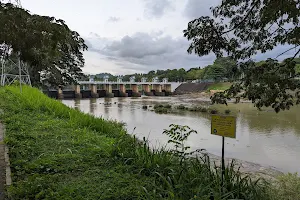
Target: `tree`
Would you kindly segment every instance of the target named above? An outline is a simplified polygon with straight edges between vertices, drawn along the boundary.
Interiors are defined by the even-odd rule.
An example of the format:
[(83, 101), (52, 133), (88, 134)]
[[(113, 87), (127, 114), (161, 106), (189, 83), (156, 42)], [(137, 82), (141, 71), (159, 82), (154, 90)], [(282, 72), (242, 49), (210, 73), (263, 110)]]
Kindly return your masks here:
[(178, 68), (177, 75), (177, 81), (181, 81), (181, 82), (185, 81), (184, 78), (185, 80), (186, 70), (184, 68), (180, 68), (179, 70)]
[[(219, 6), (212, 8), (213, 17), (203, 16), (188, 23), (188, 27), (184, 32), (184, 36), (191, 41), (188, 52), (203, 56), (212, 52), (218, 57), (225, 55), (238, 62), (237, 65), (244, 77), (233, 84), (231, 88), (222, 93), (216, 94), (212, 99), (212, 103), (226, 103), (226, 99), (236, 97), (242, 92), (242, 97), (250, 99), (256, 107), (260, 108), (264, 106), (272, 106), (277, 111), (288, 109), (295, 104), (300, 104), (300, 84), (298, 78), (300, 73), (295, 71), (296, 65), (295, 58), (300, 56), (300, 25), (299, 21), (300, 13), (299, 9), (300, 5), (300, 1), (290, 0), (223, 0)], [(258, 53), (264, 53), (273, 49), (280, 45), (289, 45), (291, 48), (278, 54), (276, 58), (269, 58), (266, 62), (261, 65), (256, 65), (252, 59), (252, 56)], [(281, 62), (276, 59), (291, 50), (295, 50), (294, 56)]]
[(240, 75), (238, 66), (236, 61), (235, 61), (229, 57), (220, 57), (215, 60), (213, 65), (217, 65), (223, 68), (223, 77), (221, 78), (227, 78), (229, 80), (234, 80)]
[(221, 81), (224, 77), (225, 79), (225, 69), (222, 65), (218, 64), (214, 64), (210, 66), (209, 66), (207, 71), (206, 74), (206, 78), (208, 79), (212, 79), (217, 82)]
[(197, 68), (192, 68), (186, 72), (186, 73), (185, 79), (188, 80), (193, 80), (200, 79), (201, 77), (202, 71), (204, 70)]
[(53, 86), (70, 84), (76, 82), (77, 79), (81, 78), (83, 74), (81, 69), (84, 65), (84, 60), (82, 51), (87, 50), (87, 46), (85, 45), (84, 41), (77, 32), (70, 30), (63, 20), (57, 19), (53, 17), (34, 15), (23, 9), (15, 6), (9, 3), (2, 3), (0, 0), (0, 43), (2, 47), (0, 54), (1, 57), (8, 57), (15, 53), (19, 53), (22, 60), (30, 65), (29, 71), (33, 85), (37, 85), (44, 84)]

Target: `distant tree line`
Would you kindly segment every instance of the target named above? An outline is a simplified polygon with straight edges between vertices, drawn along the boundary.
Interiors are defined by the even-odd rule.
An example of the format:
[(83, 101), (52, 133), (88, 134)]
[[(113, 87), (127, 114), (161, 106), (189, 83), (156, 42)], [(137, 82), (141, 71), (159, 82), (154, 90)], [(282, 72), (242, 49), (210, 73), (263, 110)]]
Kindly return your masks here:
[[(241, 72), (237, 63), (237, 62), (228, 57), (222, 57), (216, 59), (213, 64), (202, 68), (201, 67), (195, 68), (191, 68), (187, 70), (183, 68), (178, 69), (156, 70), (157, 71), (152, 70), (147, 73), (139, 73), (123, 75), (122, 78), (123, 81), (129, 81), (130, 77), (134, 76), (136, 81), (140, 81), (144, 76), (148, 81), (152, 81), (156, 76), (161, 82), (163, 78), (168, 78), (168, 81), (173, 82), (181, 81), (179, 82), (188, 81), (198, 80), (207, 81), (212, 81), (216, 82), (223, 81), (228, 81), (232, 82), (239, 78), (240, 78)], [(93, 76), (95, 81), (103, 81), (105, 77), (109, 77), (109, 81), (117, 81), (118, 76), (115, 76), (109, 73), (101, 73)], [(296, 71), (300, 73), (300, 58), (295, 58), (296, 66)], [(256, 65), (262, 65), (267, 61), (256, 62)], [(88, 80), (89, 75), (83, 78), (86, 80)]]
[[(136, 81), (140, 81), (144, 76), (148, 81), (152, 81), (153, 78), (157, 77), (160, 81), (164, 78), (168, 78), (168, 81), (173, 82), (178, 82), (197, 80), (211, 80), (215, 81), (228, 80), (232, 80), (237, 77), (233, 76), (237, 74), (238, 69), (235, 61), (227, 57), (217, 58), (212, 65), (209, 65), (203, 68), (200, 67), (196, 68), (190, 68), (188, 71), (183, 68), (178, 69), (156, 70), (157, 71), (152, 70), (147, 73), (141, 73), (129, 74), (122, 76), (123, 81), (129, 81), (130, 77), (134, 76)], [(108, 76), (110, 81), (116, 81), (118, 77), (107, 73), (102, 73), (94, 76), (94, 80), (99, 81), (103, 80), (105, 76)]]

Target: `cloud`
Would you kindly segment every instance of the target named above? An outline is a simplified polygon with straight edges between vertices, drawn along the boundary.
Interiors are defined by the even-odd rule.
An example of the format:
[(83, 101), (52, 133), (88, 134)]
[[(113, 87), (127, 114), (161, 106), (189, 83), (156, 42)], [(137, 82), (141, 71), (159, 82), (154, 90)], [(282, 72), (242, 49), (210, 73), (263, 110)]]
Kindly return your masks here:
[[(159, 69), (164, 70), (168, 69), (181, 68), (189, 69), (196, 67), (204, 67), (213, 63), (216, 57), (212, 53), (206, 56), (200, 57), (188, 54), (187, 49), (189, 45), (189, 41), (182, 37), (174, 38), (168, 35), (165, 35), (161, 32), (154, 32), (150, 33), (138, 32), (132, 35), (127, 35), (120, 39), (116, 40), (93, 35), (85, 39), (91, 44), (92, 48), (89, 48), (89, 57), (86, 58), (88, 67), (86, 71), (108, 72), (116, 74), (141, 73)], [(290, 48), (290, 46), (277, 46), (275, 49), (264, 54), (259, 53), (252, 57), (257, 61), (264, 60), (270, 57), (274, 58), (282, 52)], [(293, 50), (285, 55), (277, 59), (281, 60), (287, 57), (291, 57)]]
[(151, 18), (161, 18), (167, 11), (172, 10), (174, 9), (173, 4), (171, 0), (143, 0), (145, 4), (144, 14), (148, 17)]
[(111, 40), (107, 38), (99, 36), (98, 34), (92, 32), (86, 37), (84, 37), (85, 43), (87, 44), (89, 52), (90, 51), (96, 51), (103, 48), (108, 44), (112, 41)]
[(191, 20), (191, 19), (195, 19), (200, 17), (203, 16), (211, 16), (212, 14), (210, 10), (210, 7), (219, 5), (221, 2), (221, 0), (187, 0), (187, 2), (186, 4), (183, 12), (184, 16)]
[[(108, 41), (103, 48), (93, 48), (89, 50), (99, 53), (102, 56), (106, 56), (106, 59), (125, 69), (147, 72), (151, 70), (164, 69), (183, 68), (188, 69), (192, 67), (202, 67), (212, 63), (215, 58), (212, 54), (201, 58), (195, 55), (191, 55), (187, 53), (187, 49), (190, 43), (184, 38), (173, 38), (167, 35), (165, 37), (161, 32), (145, 33), (138, 32), (130, 36), (128, 35), (119, 40)], [(102, 42), (106, 40), (101, 39), (97, 42)], [(88, 42), (92, 43), (97, 41), (96, 40)], [(93, 44), (93, 46), (97, 46), (97, 44)]]
[(108, 22), (119, 22), (120, 20), (120, 18), (118, 17), (111, 16), (110, 18), (109, 16)]
[(265, 60), (269, 58), (276, 59), (279, 61), (281, 61), (287, 58), (293, 57), (295, 54), (299, 49), (300, 48), (290, 49), (294, 47), (295, 46), (289, 45), (279, 45), (281, 46), (276, 46), (273, 50), (269, 51), (265, 52), (267, 53), (262, 54), (258, 52), (253, 58), (257, 61)]

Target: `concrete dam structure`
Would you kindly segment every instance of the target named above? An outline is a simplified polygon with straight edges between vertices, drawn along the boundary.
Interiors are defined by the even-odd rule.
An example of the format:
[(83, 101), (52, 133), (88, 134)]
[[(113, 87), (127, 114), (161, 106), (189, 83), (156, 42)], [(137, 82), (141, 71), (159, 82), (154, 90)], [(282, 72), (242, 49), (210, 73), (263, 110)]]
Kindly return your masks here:
[(203, 82), (201, 83), (183, 83), (176, 88), (174, 92), (174, 94), (183, 94), (190, 93), (201, 92), (206, 91), (208, 87), (212, 84), (214, 83), (207, 82)]
[(62, 87), (52, 90), (42, 91), (50, 97), (60, 99), (85, 98), (114, 97), (141, 97), (141, 95), (152, 96), (168, 96), (172, 94), (175, 88), (174, 89), (174, 84), (176, 88), (182, 83), (172, 83), (165, 79), (161, 82), (156, 81), (158, 80), (153, 80), (153, 82), (146, 82), (143, 78), (141, 82), (136, 82), (132, 80), (128, 82), (123, 82), (121, 79), (116, 82), (110, 82), (107, 80), (101, 81), (92, 81), (94, 80), (86, 81), (79, 81), (77, 85)]

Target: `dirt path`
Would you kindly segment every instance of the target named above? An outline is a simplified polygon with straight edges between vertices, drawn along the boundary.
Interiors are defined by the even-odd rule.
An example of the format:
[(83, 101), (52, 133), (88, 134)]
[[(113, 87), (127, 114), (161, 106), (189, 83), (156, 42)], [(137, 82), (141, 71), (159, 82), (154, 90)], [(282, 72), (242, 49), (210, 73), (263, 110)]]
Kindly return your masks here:
[(3, 140), (4, 138), (4, 131), (3, 126), (0, 122), (0, 200), (4, 200), (5, 185), (6, 181), (6, 170), (5, 153), (5, 145)]

